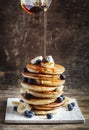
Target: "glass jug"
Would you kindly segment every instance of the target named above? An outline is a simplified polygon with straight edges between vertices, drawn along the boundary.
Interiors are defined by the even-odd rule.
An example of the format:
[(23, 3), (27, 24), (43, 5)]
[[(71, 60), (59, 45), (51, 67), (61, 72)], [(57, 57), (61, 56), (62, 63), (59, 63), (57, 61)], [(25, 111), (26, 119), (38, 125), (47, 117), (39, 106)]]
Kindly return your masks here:
[(21, 0), (21, 6), (26, 12), (30, 14), (35, 13), (40, 13), (38, 12), (42, 11), (46, 12), (50, 5), (52, 1), (53, 0)]

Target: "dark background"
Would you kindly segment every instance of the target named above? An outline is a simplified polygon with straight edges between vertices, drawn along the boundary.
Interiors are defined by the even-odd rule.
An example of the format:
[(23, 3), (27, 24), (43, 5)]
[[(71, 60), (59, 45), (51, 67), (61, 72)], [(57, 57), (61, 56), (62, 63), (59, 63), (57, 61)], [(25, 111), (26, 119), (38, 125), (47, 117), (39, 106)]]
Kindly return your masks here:
[[(89, 84), (89, 0), (53, 0), (51, 5), (47, 12), (47, 55), (52, 55), (56, 63), (60, 64), (64, 66), (65, 66), (66, 70), (65, 72), (67, 79), (65, 84), (66, 88), (87, 89)], [(22, 69), (26, 64), (30, 62), (30, 60), (36, 56), (41, 55), (43, 55), (43, 12), (40, 13), (35, 15), (30, 15), (23, 11), (20, 5), (20, 1), (18, 0), (0, 0), (0, 84), (7, 86), (8, 85), (15, 85), (19, 86), (19, 82), (21, 78), (21, 74), (20, 74)]]

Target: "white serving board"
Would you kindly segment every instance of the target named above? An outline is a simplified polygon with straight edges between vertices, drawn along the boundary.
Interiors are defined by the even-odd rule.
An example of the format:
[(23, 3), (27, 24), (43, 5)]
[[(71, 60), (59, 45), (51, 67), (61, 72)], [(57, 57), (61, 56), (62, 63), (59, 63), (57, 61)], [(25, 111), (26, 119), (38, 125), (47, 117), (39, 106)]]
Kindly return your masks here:
[(84, 123), (85, 121), (85, 120), (80, 110), (77, 102), (76, 99), (71, 99), (72, 101), (76, 103), (76, 105), (72, 111), (69, 111), (64, 108), (60, 108), (57, 113), (58, 114), (54, 114), (52, 119), (47, 119), (47, 117), (45, 116), (34, 116), (31, 118), (27, 118), (22, 115), (21, 115), (13, 110), (13, 107), (11, 102), (14, 100), (14, 101), (18, 101), (21, 99), (19, 98), (8, 98), (7, 102), (6, 111), (5, 119), (5, 123), (29, 123), (27, 124), (34, 123), (43, 123), (41, 124), (45, 123), (49, 124), (47, 123), (53, 123), (51, 124), (56, 123)]

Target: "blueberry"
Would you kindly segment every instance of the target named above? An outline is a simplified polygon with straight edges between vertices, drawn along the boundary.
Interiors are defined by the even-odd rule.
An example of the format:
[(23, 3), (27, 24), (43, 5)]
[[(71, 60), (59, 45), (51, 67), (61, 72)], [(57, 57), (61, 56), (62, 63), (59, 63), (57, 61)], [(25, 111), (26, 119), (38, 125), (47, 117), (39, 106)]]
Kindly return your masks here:
[(64, 101), (65, 97), (64, 95), (63, 95), (60, 96), (63, 98)]
[(61, 96), (57, 98), (57, 102), (62, 102), (63, 100), (63, 96), (62, 98)]
[(26, 67), (22, 70), (25, 72), (28, 72), (27, 68)]
[(54, 116), (50, 113), (48, 113), (47, 116), (48, 119), (50, 119)]
[(26, 92), (24, 95), (25, 100), (26, 99), (30, 99), (31, 97), (31, 95), (30, 94)]
[(44, 62), (44, 63), (48, 62), (47, 58), (43, 58), (42, 62)]
[(30, 111), (31, 114), (34, 115), (35, 115), (34, 111)]
[(42, 62), (40, 61), (42, 60), (38, 59), (35, 64), (38, 65)]
[(28, 82), (28, 78), (24, 78), (23, 82), (27, 82), (26, 83)]
[(35, 79), (30, 79), (30, 83), (33, 84), (37, 84), (37, 83)]
[(75, 107), (75, 103), (73, 102), (71, 103), (73, 107)]
[(22, 99), (19, 101), (23, 103), (24, 102)]
[(63, 74), (60, 75), (61, 80), (65, 80), (66, 78), (67, 77)]
[(29, 83), (31, 83), (31, 78), (30, 80), (29, 78), (27, 83), (31, 84)]
[(69, 111), (72, 111), (74, 107), (73, 106), (72, 104), (68, 104), (67, 106)]
[(24, 114), (25, 117), (32, 118), (34, 116), (34, 112), (32, 111), (25, 111)]
[(17, 111), (17, 106), (14, 106), (13, 109), (15, 111)]

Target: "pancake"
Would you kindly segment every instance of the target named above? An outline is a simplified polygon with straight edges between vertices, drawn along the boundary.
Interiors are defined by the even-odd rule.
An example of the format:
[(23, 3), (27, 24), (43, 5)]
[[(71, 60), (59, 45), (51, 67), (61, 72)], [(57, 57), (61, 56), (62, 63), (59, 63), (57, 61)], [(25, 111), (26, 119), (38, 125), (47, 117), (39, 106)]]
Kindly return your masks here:
[(39, 109), (44, 110), (50, 110), (50, 109), (62, 106), (67, 103), (69, 102), (69, 98), (67, 96), (62, 102), (58, 102), (56, 101), (52, 103), (45, 105), (33, 105), (32, 107), (39, 110)]
[(53, 87), (41, 86), (29, 84), (25, 82), (21, 82), (21, 86), (26, 89), (27, 89), (38, 92), (43, 92), (52, 91), (56, 89), (56, 87)]
[(49, 80), (56, 79), (60, 79), (60, 76), (59, 75), (55, 75), (54, 73), (54, 75), (42, 74), (38, 74), (27, 72), (22, 72), (22, 75), (27, 78), (37, 79), (40, 80), (38, 79), (43, 80)]
[(26, 67), (29, 72), (36, 73), (50, 74), (62, 74), (65, 70), (65, 68), (63, 66), (56, 64), (55, 63), (54, 68), (46, 68), (39, 65), (29, 64), (27, 64)]
[(34, 96), (34, 97), (43, 98), (52, 98), (50, 97), (55, 98), (56, 98), (63, 94), (63, 91), (55, 92), (56, 91), (43, 92), (39, 92), (28, 90), (27, 93), (28, 93)]
[(48, 104), (54, 102), (55, 102), (56, 98), (47, 98), (49, 99), (42, 98), (44, 99), (40, 98), (33, 97), (29, 99), (25, 99), (24, 97), (24, 94), (21, 94), (22, 100), (26, 103), (30, 104), (31, 105), (43, 105)]
[(54, 79), (50, 80), (39, 80), (35, 79), (38, 85), (42, 85), (52, 87), (53, 86), (57, 86), (55, 87), (63, 85), (65, 82), (65, 80)]
[(57, 111), (61, 108), (59, 107), (56, 108), (52, 110), (38, 110), (34, 109), (35, 114), (38, 115), (47, 115), (49, 113), (53, 113), (53, 114), (57, 113)]
[(31, 107), (36, 110), (42, 110), (40, 111), (45, 110), (52, 110), (56, 108), (57, 107), (51, 108), (53, 107), (47, 107), (41, 106), (43, 107), (39, 106), (35, 106), (35, 105)]
[(48, 105), (33, 105), (32, 107), (38, 110), (51, 110), (63, 105), (64, 103), (64, 101), (60, 103), (56, 102), (52, 103)]
[(36, 105), (34, 106), (33, 104), (33, 108), (39, 109), (43, 109), (42, 110), (44, 109), (47, 110), (53, 108), (63, 106), (67, 103), (68, 103), (70, 99), (67, 97), (61, 102), (59, 102), (55, 101), (55, 102), (44, 105)]

